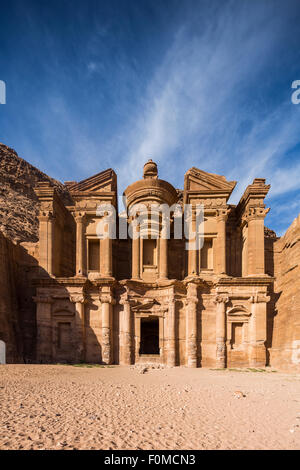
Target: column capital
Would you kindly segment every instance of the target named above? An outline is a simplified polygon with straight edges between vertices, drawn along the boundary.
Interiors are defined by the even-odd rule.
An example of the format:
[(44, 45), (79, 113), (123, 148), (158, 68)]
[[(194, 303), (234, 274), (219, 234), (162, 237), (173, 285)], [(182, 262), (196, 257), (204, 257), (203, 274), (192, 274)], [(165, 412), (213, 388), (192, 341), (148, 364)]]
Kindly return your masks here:
[(167, 299), (167, 304), (168, 306), (171, 302), (173, 305), (173, 303), (175, 304), (177, 300), (174, 294), (175, 293), (171, 294), (170, 294)]
[(75, 211), (74, 216), (76, 223), (83, 223), (85, 219), (86, 215), (86, 214), (87, 213), (79, 211), (81, 212), (76, 212)]
[(221, 208), (216, 210), (216, 215), (217, 221), (222, 221), (226, 222), (230, 211), (230, 209), (226, 208)]
[(262, 295), (258, 294), (256, 294), (252, 296), (251, 295), (249, 299), (250, 303), (267, 303), (269, 302), (271, 297), (263, 294)]
[(129, 297), (128, 293), (124, 294), (120, 297), (119, 303), (122, 305), (130, 305), (131, 299)]
[(224, 303), (224, 305), (229, 302), (229, 297), (227, 295), (217, 294), (217, 295), (214, 301), (217, 304)]
[(55, 219), (55, 217), (52, 211), (48, 210), (42, 210), (39, 212), (38, 219), (41, 222), (46, 222), (51, 221)]
[(199, 300), (197, 296), (188, 296), (185, 300), (185, 305), (187, 306), (193, 304), (198, 304)]
[(99, 296), (99, 298), (102, 304), (105, 303), (112, 304), (110, 305), (115, 305), (116, 303), (115, 299), (113, 297), (110, 293), (101, 293)]
[(85, 295), (79, 294), (70, 294), (70, 301), (73, 303), (81, 303), (83, 304), (87, 302), (87, 299), (83, 296)]
[(253, 220), (264, 219), (270, 210), (270, 208), (260, 207), (251, 207), (247, 208), (242, 216), (242, 222), (247, 223)]

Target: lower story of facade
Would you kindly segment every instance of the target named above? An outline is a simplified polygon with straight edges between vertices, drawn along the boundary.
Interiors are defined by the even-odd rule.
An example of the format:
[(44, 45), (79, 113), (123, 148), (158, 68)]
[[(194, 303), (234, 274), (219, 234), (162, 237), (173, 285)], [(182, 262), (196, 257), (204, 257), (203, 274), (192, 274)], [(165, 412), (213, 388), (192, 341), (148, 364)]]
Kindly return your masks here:
[(214, 284), (198, 278), (191, 278), (184, 281), (166, 280), (147, 284), (140, 281), (126, 280), (118, 282), (111, 278), (91, 281), (84, 278), (52, 278), (39, 280), (36, 284), (37, 328), (37, 361), (41, 363), (87, 363), (128, 365), (143, 362), (157, 362), (171, 366), (184, 365), (190, 367), (263, 367), (268, 364), (267, 341), (267, 312), (271, 278), (264, 276), (257, 278), (237, 278), (223, 277)]

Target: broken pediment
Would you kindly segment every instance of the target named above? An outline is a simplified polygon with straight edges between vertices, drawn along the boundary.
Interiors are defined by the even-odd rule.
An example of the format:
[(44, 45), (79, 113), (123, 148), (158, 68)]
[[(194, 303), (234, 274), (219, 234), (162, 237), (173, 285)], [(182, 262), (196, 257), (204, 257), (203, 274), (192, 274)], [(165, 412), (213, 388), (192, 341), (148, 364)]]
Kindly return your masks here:
[(229, 197), (236, 185), (236, 181), (227, 181), (225, 176), (209, 173), (198, 169), (193, 167), (187, 171), (185, 175), (184, 188), (185, 192), (190, 191), (202, 193), (208, 193), (221, 192), (225, 193)]
[(68, 189), (71, 193), (84, 192), (110, 192), (117, 191), (117, 177), (115, 172), (111, 168), (101, 172), (79, 182), (68, 182), (67, 185)]
[(153, 306), (157, 305), (161, 305), (154, 299), (144, 298), (142, 302), (140, 303), (138, 303), (134, 306), (132, 308), (133, 311), (146, 311), (151, 310)]

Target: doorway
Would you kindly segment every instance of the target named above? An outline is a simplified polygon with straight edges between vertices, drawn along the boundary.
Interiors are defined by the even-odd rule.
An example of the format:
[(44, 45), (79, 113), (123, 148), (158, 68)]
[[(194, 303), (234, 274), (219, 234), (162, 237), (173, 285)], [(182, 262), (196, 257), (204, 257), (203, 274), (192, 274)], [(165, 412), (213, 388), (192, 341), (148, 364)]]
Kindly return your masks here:
[(141, 326), (140, 349), (140, 354), (158, 355), (160, 354), (159, 347), (159, 317), (152, 317), (150, 318), (141, 318)]

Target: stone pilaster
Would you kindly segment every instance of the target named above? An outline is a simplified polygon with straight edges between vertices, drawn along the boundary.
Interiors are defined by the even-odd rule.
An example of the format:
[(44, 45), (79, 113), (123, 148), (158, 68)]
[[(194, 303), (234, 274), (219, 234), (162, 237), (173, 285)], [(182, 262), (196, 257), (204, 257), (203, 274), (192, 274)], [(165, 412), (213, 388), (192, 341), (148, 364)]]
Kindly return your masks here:
[(215, 302), (217, 306), (216, 313), (216, 368), (225, 368), (226, 366), (227, 353), (226, 346), (226, 304), (228, 300), (227, 296), (217, 295)]
[(124, 365), (128, 365), (132, 364), (133, 345), (132, 344), (132, 330), (131, 326), (132, 324), (131, 313), (131, 309), (129, 297), (127, 293), (120, 299), (120, 304), (123, 305), (123, 311), (120, 316), (120, 333), (121, 331), (120, 340), (120, 363)]
[(74, 294), (70, 296), (71, 302), (75, 304), (75, 332), (76, 342), (75, 340), (76, 348), (76, 361), (81, 362), (85, 362), (86, 344), (85, 319), (85, 310), (84, 305), (86, 301), (82, 294)]
[(76, 228), (76, 276), (85, 276), (86, 274), (85, 244), (84, 235), (85, 214), (81, 213), (75, 214)]
[(106, 364), (113, 364), (113, 346), (112, 342), (113, 316), (113, 306), (115, 302), (112, 296), (110, 287), (103, 287), (100, 295), (102, 315), (102, 362)]
[[(112, 269), (112, 240), (110, 236), (108, 236), (102, 240), (103, 252), (103, 271), (104, 269), (103, 275), (106, 277), (112, 277), (113, 274)], [(100, 250), (100, 257), (101, 255), (101, 248)]]
[(190, 224), (190, 233), (191, 233), (188, 244), (189, 245), (188, 256), (188, 276), (191, 277), (198, 275), (197, 256), (198, 252), (197, 248), (198, 242), (197, 244), (196, 222), (196, 213), (193, 209)]
[(187, 287), (186, 312), (186, 339), (187, 361), (187, 366), (192, 368), (193, 367), (197, 367), (197, 308), (198, 302), (197, 289), (197, 285), (193, 283), (189, 283)]
[(267, 361), (266, 356), (266, 351), (267, 317), (267, 304), (271, 297), (264, 295), (255, 295), (250, 298), (251, 306), (250, 329), (250, 336), (249, 359), (250, 365), (253, 367), (264, 367)]
[(160, 238), (160, 256), (159, 275), (160, 279), (167, 279), (168, 277), (168, 240), (164, 238)]
[(39, 263), (42, 268), (51, 275), (54, 275), (54, 224), (55, 218), (51, 211), (41, 211), (38, 218), (39, 220)]
[(236, 227), (235, 238), (235, 275), (238, 276), (242, 276), (242, 232), (240, 226)]

